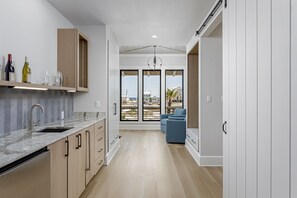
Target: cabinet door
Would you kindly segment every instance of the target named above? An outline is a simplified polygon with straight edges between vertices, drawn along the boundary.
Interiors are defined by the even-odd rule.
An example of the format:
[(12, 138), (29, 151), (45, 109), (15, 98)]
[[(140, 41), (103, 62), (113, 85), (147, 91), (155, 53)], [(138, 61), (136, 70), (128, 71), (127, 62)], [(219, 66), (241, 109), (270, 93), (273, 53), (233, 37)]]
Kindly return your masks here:
[(78, 171), (78, 151), (77, 151), (79, 148), (79, 138), (78, 133), (76, 133), (68, 137), (69, 145), (68, 167), (68, 198), (75, 198), (79, 197), (78, 192), (79, 194), (79, 190), (78, 187), (77, 189), (79, 176)]
[(83, 192), (85, 188), (85, 184), (86, 164), (86, 160), (85, 156), (86, 152), (86, 130), (82, 130), (84, 131), (79, 132), (78, 137), (79, 135), (79, 149), (77, 149), (77, 183), (78, 197)]
[(108, 54), (109, 76), (109, 117), (108, 130), (109, 136), (108, 152), (110, 151), (115, 144), (119, 134), (119, 57), (118, 48), (113, 44), (109, 41), (108, 44)]
[(86, 175), (86, 185), (88, 184), (94, 175), (94, 171), (95, 155), (95, 144), (94, 146), (95, 140), (95, 132), (94, 127), (95, 127), (94, 125), (90, 127), (86, 130), (85, 136), (86, 134), (86, 142), (85, 140), (86, 148)]
[(51, 176), (51, 180), (50, 178), (51, 184), (51, 197), (54, 198), (66, 198), (67, 196), (67, 152), (68, 142), (67, 138), (65, 138), (53, 144), (48, 147), (50, 151), (50, 156)]

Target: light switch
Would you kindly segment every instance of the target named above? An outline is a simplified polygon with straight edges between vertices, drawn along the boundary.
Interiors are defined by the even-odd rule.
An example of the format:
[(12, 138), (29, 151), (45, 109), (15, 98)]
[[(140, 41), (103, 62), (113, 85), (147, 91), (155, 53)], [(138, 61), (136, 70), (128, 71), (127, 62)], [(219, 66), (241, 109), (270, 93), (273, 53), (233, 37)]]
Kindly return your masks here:
[(64, 120), (64, 111), (61, 111), (61, 120)]
[(95, 101), (95, 106), (96, 108), (100, 108), (100, 101), (98, 100)]
[(208, 103), (212, 102), (212, 96), (207, 96), (206, 99), (207, 104)]

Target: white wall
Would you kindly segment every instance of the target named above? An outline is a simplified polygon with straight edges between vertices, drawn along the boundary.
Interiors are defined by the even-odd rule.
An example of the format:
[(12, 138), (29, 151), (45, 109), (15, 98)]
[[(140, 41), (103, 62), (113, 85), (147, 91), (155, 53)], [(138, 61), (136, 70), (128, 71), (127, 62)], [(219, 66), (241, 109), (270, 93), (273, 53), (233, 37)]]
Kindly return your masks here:
[(32, 69), (32, 82), (39, 82), (41, 72), (48, 71), (52, 74), (56, 73), (57, 69), (57, 28), (70, 28), (74, 26), (45, 0), (28, 0), (24, 1), (14, 0), (1, 0), (0, 3), (1, 13), (0, 22), (1, 26), (0, 37), (0, 60), (5, 57), (5, 65), (7, 61), (7, 54), (12, 53), (16, 71), (17, 81), (21, 81), (21, 74), (24, 63), (24, 57), (28, 56), (31, 69)]
[(296, 145), (297, 139), (297, 121), (296, 123), (297, 117), (297, 55), (296, 57), (297, 51), (297, 25), (296, 27), (297, 21), (297, 2), (295, 1), (291, 1), (292, 10), (291, 17), (291, 40), (292, 38), (291, 45), (291, 98), (291, 150), (291, 198), (296, 197), (297, 197), (297, 169), (293, 167), (297, 167), (297, 143)]
[[(107, 112), (107, 76), (108, 74), (106, 56), (107, 56), (106, 45), (106, 26), (104, 25), (88, 26), (90, 25), (84, 25), (80, 26), (75, 26), (88, 37), (89, 41), (89, 62), (88, 66), (89, 88), (89, 93), (76, 93), (74, 103), (74, 111), (86, 111), (95, 112), (93, 111)], [(95, 103), (96, 99), (100, 101), (100, 107), (98, 108), (95, 107)]]
[[(222, 137), (222, 132), (221, 127), (223, 122), (222, 117), (223, 112), (222, 105), (222, 38), (222, 27), (220, 24), (209, 37), (201, 37), (199, 44), (199, 89), (199, 129), (200, 147), (199, 151), (201, 156), (223, 156), (222, 146), (223, 142)], [(211, 97), (211, 101), (207, 101), (208, 97)]]
[[(186, 77), (187, 75), (185, 70), (186, 66), (186, 55), (181, 54), (175, 55), (177, 54), (157, 54), (162, 60), (163, 64), (161, 70), (161, 96), (163, 97), (161, 101), (161, 114), (165, 113), (165, 98), (164, 100), (165, 92), (165, 69), (184, 69), (184, 107), (186, 107), (186, 102), (187, 98), (186, 87), (187, 78)], [(153, 54), (130, 54), (126, 55), (121, 53), (120, 58), (120, 69), (132, 69), (139, 70), (139, 101), (142, 101), (142, 69), (152, 69), (147, 66), (147, 61)], [(120, 129), (129, 130), (160, 130), (160, 122), (142, 122), (142, 105), (139, 105), (139, 117), (138, 122), (126, 122), (124, 121), (120, 122)]]

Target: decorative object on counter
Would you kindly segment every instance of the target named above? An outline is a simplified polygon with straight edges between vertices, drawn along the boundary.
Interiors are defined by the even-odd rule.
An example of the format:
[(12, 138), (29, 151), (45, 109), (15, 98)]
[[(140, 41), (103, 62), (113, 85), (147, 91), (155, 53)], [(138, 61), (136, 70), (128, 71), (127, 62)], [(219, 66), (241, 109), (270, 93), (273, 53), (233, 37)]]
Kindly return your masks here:
[(40, 83), (44, 85), (49, 85), (50, 77), (50, 75), (48, 71), (44, 71), (46, 72), (41, 72), (40, 77)]
[(15, 74), (15, 70), (12, 62), (12, 54), (8, 54), (8, 59), (5, 69), (5, 80), (8, 81), (15, 82), (16, 80)]
[(31, 70), (29, 66), (28, 58), (26, 55), (25, 60), (25, 61), (22, 71), (22, 82), (25, 83), (31, 83)]
[(56, 75), (53, 75), (52, 81), (53, 79), (52, 85), (55, 86), (63, 86), (63, 74), (61, 72), (57, 71)]

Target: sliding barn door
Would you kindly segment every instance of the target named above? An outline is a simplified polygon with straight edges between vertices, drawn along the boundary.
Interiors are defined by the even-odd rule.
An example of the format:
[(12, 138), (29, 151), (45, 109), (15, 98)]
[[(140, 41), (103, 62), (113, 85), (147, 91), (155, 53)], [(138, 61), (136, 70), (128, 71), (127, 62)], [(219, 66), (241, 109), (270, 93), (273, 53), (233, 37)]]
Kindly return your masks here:
[(296, 37), (297, 33), (296, 4), (296, 0), (227, 0), (226, 7), (223, 12), (223, 45), (224, 52), (223, 56), (224, 108), (224, 120), (228, 121), (225, 128), (228, 132), (224, 136), (224, 198), (232, 198), (250, 197), (255, 198), (290, 198), (297, 197), (297, 159), (297, 123), (297, 79), (297, 50)]

